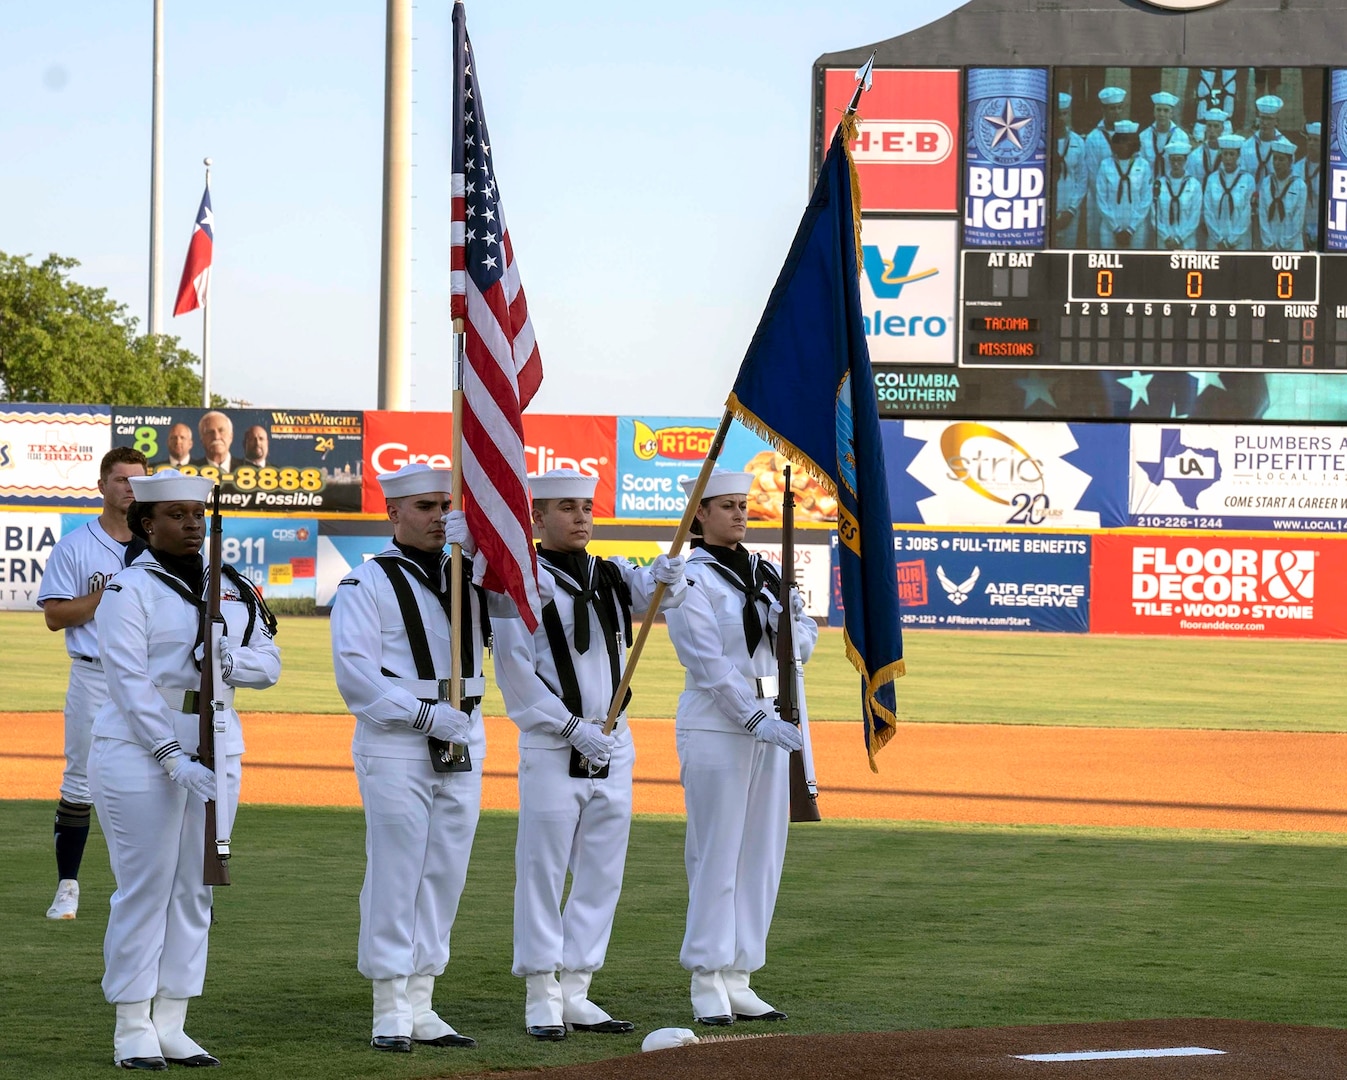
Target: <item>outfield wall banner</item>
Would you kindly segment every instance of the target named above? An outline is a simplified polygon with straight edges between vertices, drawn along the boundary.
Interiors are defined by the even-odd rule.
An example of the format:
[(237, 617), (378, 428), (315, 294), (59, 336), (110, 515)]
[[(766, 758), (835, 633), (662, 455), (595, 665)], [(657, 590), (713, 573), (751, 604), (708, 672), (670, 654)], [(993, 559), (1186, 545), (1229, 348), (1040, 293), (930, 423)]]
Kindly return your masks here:
[(48, 557), (62, 534), (62, 515), (57, 513), (19, 512), (0, 512), (0, 610), (38, 610), (36, 600)]
[(1347, 532), (1347, 428), (1136, 424), (1131, 426), (1129, 524), (1143, 528), (1297, 532)]
[[(716, 421), (709, 418), (663, 417), (617, 417), (617, 519), (676, 521), (682, 516), (687, 500), (680, 481), (697, 477), (715, 434)], [(749, 517), (751, 521), (780, 522), (782, 511), (782, 470), (787, 460), (756, 435), (735, 421), (732, 425), (717, 463), (722, 468), (755, 474), (748, 497)], [(796, 467), (792, 477), (796, 522), (822, 523), (836, 521), (836, 501), (818, 482)]]
[[(958, 213), (958, 151), (960, 72), (956, 70), (874, 69), (872, 86), (865, 94), (857, 137), (852, 146), (865, 212)], [(849, 68), (824, 71), (823, 116), (827, 118), (822, 143), (825, 152), (855, 88), (855, 71)]]
[(967, 73), (966, 150), (964, 241), (967, 247), (1040, 248), (1046, 243), (1046, 177), (1049, 77), (1046, 68), (972, 68)]
[(361, 487), (362, 412), (356, 411), (306, 411), (247, 409), (208, 410), (197, 408), (132, 409), (115, 406), (112, 411), (113, 445), (134, 447), (147, 455), (153, 471), (164, 466), (221, 480), (222, 506), (228, 510), (258, 512), (275, 511), (360, 512)]
[(957, 222), (951, 219), (866, 219), (862, 223), (863, 273), (860, 280), (864, 327), (871, 360), (876, 363), (954, 364), (957, 334)]
[(319, 535), (317, 543), (317, 560), (315, 600), (319, 607), (330, 607), (341, 579), (348, 575), (349, 570), (383, 551), (391, 542), (390, 532), (386, 530), (380, 533), (337, 535)]
[[(924, 629), (1040, 631), (1086, 633), (1090, 626), (1090, 536), (1063, 536), (1047, 532), (957, 532), (953, 531), (897, 530), (894, 539), (903, 627)], [(833, 587), (829, 623), (835, 627), (844, 624), (836, 535), (832, 540)]]
[(100, 461), (112, 445), (110, 432), (111, 410), (103, 406), (10, 404), (0, 404), (0, 505), (54, 507), (102, 506), (98, 487)]
[[(523, 414), (526, 468), (531, 477), (555, 469), (573, 469), (597, 478), (594, 500), (594, 516), (605, 520), (614, 517), (614, 491), (616, 476), (616, 416), (606, 415)], [(364, 486), (362, 503), (365, 513), (382, 513), (386, 507), (377, 482), (377, 473), (395, 470), (410, 462), (424, 462), (434, 467), (452, 467), (453, 416), (447, 412), (416, 412), (366, 411), (365, 416)]]
[(291, 598), (316, 600), (318, 533), (317, 519), (250, 517), (225, 516), (221, 549), (223, 559), (256, 585), (267, 599)]
[(1092, 578), (1091, 628), (1093, 632), (1167, 635), (1330, 638), (1347, 637), (1347, 540), (1328, 538), (1175, 535), (1161, 533), (1095, 536)]
[(1128, 429), (1122, 425), (1046, 422), (996, 422), (908, 420), (882, 422), (891, 512), (895, 523), (932, 525), (1094, 529), (1128, 525), (1126, 476), (1123, 468), (1128, 446)]

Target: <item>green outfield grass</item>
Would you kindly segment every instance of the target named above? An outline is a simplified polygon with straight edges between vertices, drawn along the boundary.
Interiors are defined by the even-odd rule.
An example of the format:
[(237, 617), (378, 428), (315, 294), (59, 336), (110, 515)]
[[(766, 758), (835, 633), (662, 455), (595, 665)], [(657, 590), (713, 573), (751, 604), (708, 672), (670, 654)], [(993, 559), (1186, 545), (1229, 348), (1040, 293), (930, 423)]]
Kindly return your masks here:
[[(969, 828), (829, 822), (793, 828), (767, 965), (754, 982), (767, 999), (793, 1015), (783, 1032), (836, 1032), (1189, 1016), (1193, 1015), (1342, 1027), (1341, 959), (1347, 952), (1347, 845), (1341, 838), (1024, 828)], [(484, 814), (453, 940), (453, 959), (435, 1002), (449, 1020), (482, 1044), (472, 1052), (420, 1048), (411, 1055), (380, 1055), (368, 1049), (370, 988), (354, 969), (358, 894), (363, 871), (363, 820), (356, 811), (248, 807), (235, 830), (234, 886), (218, 892), (206, 996), (192, 1006), (188, 1031), (223, 1059), (230, 1076), (242, 1079), (417, 1077), (585, 1061), (637, 1050), (645, 1031), (690, 1022), (685, 975), (677, 961), (685, 902), (681, 821), (642, 817), (634, 822), (626, 881), (607, 964), (595, 979), (594, 998), (638, 1025), (633, 1037), (575, 1036), (558, 1045), (538, 1045), (522, 1033), (522, 982), (509, 974), (515, 818), (507, 813)], [(113, 1012), (100, 995), (101, 947), (111, 883), (103, 840), (95, 833), (86, 856), (80, 919), (53, 924), (42, 917), (52, 891), (50, 804), (0, 801), (0, 1077), (38, 1080), (109, 1076)]]
[[(918, 722), (969, 722), (1128, 727), (1162, 727), (1321, 731), (1347, 731), (1338, 683), (1346, 652), (1343, 643), (927, 631), (906, 634), (909, 675), (899, 682), (901, 719)], [(39, 614), (0, 612), (0, 710), (60, 710), (68, 671), (60, 636), (47, 631)], [(279, 639), (285, 660), (281, 684), (267, 693), (240, 691), (238, 701), (243, 711), (343, 712), (333, 681), (326, 619), (284, 618)], [(858, 678), (844, 656), (841, 630), (825, 630), (807, 672), (811, 718), (859, 721)], [(663, 626), (654, 627), (636, 677), (632, 713), (637, 716), (672, 717), (684, 678)], [(491, 714), (504, 714), (499, 693), (490, 679), (484, 709)]]

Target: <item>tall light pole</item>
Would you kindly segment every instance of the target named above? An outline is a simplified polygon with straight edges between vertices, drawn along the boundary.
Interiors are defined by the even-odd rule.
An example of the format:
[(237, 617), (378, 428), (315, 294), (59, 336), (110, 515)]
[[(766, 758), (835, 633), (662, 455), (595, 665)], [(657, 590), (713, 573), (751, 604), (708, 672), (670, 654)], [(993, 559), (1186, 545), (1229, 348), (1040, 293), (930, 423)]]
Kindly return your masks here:
[(163, 0), (153, 0), (152, 119), (152, 137), (151, 156), (149, 286), (147, 327), (149, 334), (163, 334), (163, 318), (161, 309), (162, 291), (163, 159), (162, 151), (163, 129)]
[(410, 310), (411, 102), (411, 0), (387, 0), (384, 149), (378, 403), (379, 409), (408, 410), (410, 403), (410, 375), (409, 366)]

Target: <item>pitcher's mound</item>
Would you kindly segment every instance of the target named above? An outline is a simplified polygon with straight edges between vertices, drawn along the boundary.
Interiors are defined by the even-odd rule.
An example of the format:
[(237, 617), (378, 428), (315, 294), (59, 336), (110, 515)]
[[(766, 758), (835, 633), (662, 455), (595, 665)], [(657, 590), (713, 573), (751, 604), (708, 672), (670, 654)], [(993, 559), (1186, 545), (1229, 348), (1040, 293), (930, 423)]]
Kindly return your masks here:
[[(1347, 1076), (1347, 1030), (1294, 1026), (1216, 1019), (1170, 1019), (1086, 1024), (827, 1035), (793, 1035), (763, 1031), (758, 1024), (750, 1034), (768, 1037), (722, 1040), (541, 1071), (546, 1080), (854, 1080), (1162, 1080), (1327, 1080)], [(539, 1080), (540, 1071), (491, 1073), (492, 1080)]]

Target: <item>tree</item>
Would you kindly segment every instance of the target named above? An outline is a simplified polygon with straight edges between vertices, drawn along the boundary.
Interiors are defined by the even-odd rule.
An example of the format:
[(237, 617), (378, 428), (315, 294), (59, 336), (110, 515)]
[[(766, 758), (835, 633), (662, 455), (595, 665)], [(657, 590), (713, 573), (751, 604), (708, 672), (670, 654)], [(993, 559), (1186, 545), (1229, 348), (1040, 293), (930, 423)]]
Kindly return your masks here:
[(0, 400), (15, 402), (74, 403), (157, 406), (189, 406), (201, 403), (199, 359), (169, 335), (137, 335), (137, 320), (128, 315), (125, 306), (109, 298), (107, 290), (78, 284), (68, 273), (79, 265), (78, 260), (51, 254), (39, 264), (30, 266), (27, 256), (12, 256), (0, 251)]

